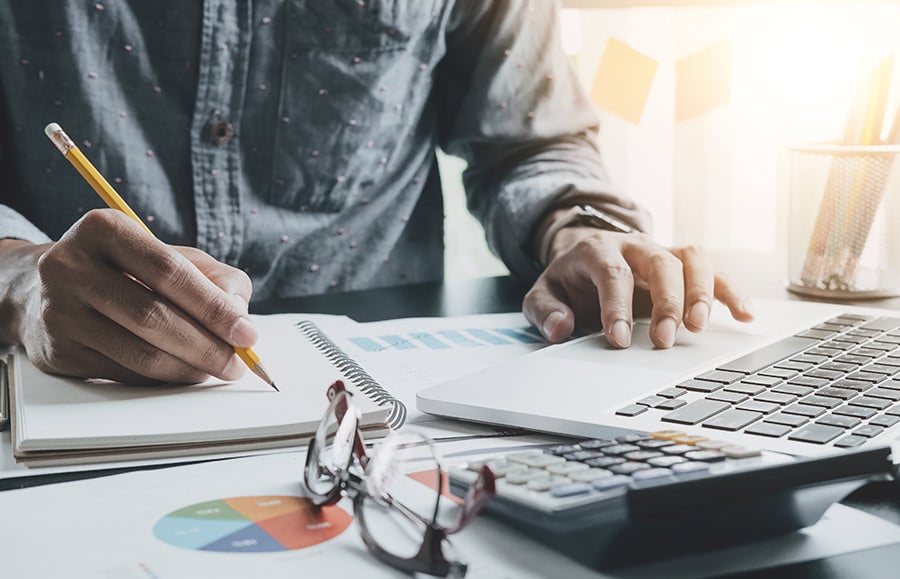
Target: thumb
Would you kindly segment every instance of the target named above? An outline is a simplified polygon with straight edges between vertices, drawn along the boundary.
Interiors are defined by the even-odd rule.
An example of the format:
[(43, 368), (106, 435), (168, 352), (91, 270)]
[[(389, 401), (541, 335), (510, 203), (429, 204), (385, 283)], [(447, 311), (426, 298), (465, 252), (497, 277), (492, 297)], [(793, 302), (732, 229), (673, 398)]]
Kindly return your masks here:
[(552, 343), (559, 343), (570, 337), (574, 330), (574, 314), (569, 306), (560, 299), (544, 284), (539, 279), (535, 285), (526, 295), (523, 302), (523, 312), (527, 320), (533, 325), (539, 329), (545, 340)]
[(212, 282), (230, 296), (238, 310), (244, 315), (248, 314), (250, 301), (252, 294), (252, 283), (248, 275), (243, 271), (216, 260), (208, 254), (195, 248), (187, 247), (177, 247), (176, 249), (184, 255)]

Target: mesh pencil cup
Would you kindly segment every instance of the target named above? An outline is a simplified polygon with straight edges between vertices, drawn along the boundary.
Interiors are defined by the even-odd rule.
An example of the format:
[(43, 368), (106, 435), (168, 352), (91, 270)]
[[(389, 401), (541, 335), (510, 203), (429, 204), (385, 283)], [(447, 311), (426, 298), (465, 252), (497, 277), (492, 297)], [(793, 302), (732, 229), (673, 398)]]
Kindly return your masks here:
[(900, 171), (897, 160), (900, 146), (850, 146), (819, 144), (790, 147), (789, 286), (789, 291), (814, 297), (841, 299), (879, 298), (900, 295)]

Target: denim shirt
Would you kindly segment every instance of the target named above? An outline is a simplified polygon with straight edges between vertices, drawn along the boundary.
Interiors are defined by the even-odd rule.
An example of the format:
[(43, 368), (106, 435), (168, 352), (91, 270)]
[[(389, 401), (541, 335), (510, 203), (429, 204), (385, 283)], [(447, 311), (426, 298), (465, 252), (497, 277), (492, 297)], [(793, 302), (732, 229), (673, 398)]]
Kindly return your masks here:
[(104, 204), (42, 134), (45, 124), (57, 121), (157, 235), (169, 244), (192, 245), (249, 273), (257, 300), (439, 279), (443, 271), (443, 207), (435, 154), (437, 146), (468, 161), (464, 179), (469, 209), (482, 221), (491, 248), (513, 272), (529, 279), (538, 273), (529, 252), (533, 227), (551, 204), (568, 195), (592, 196), (594, 205), (646, 231), (647, 215), (631, 201), (612, 191), (594, 140), (598, 122), (560, 47), (556, 1), (529, 0), (59, 0), (55, 2), (0, 0), (0, 236), (39, 242), (58, 239), (84, 212)]

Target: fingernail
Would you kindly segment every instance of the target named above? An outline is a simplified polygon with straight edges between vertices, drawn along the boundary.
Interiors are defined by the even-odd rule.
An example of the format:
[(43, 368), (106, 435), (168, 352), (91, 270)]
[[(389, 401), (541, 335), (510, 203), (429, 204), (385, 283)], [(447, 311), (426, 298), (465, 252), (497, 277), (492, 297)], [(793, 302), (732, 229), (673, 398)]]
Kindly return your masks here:
[(230, 381), (235, 381), (242, 377), (246, 370), (246, 367), (237, 355), (232, 355), (226, 365), (223, 369), (220, 376), (223, 380)]
[(611, 328), (608, 337), (609, 341), (616, 347), (626, 348), (630, 346), (631, 340), (631, 326), (626, 320), (617, 320)]
[(234, 326), (232, 330), (230, 343), (235, 346), (242, 347), (250, 347), (258, 341), (258, 334), (250, 319), (242, 316)]
[(553, 331), (559, 322), (564, 318), (565, 314), (560, 311), (552, 311), (545, 319), (541, 328), (542, 333), (545, 339), (549, 340), (553, 334)]
[(667, 348), (672, 346), (674, 344), (677, 325), (672, 318), (663, 318), (656, 326), (655, 333), (657, 340), (661, 347)]
[(704, 302), (696, 302), (691, 308), (688, 314), (688, 320), (694, 328), (700, 329), (704, 328), (707, 322), (710, 313), (710, 309), (708, 304)]

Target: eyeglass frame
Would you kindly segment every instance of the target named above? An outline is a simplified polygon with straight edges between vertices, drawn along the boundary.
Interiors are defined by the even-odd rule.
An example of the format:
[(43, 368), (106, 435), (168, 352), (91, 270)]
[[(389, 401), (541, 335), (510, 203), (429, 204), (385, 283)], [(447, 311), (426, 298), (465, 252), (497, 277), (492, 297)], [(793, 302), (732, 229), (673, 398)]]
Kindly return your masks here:
[[(455, 525), (447, 527), (437, 524), (437, 518), (445, 471), (431, 439), (422, 434), (423, 441), (431, 447), (436, 466), (438, 495), (432, 515), (428, 521), (395, 499), (385, 502), (384, 498), (371, 494), (365, 486), (371, 459), (365, 448), (364, 438), (359, 428), (358, 417), (351, 403), (353, 394), (337, 379), (326, 391), (329, 405), (308, 447), (304, 470), (304, 483), (309, 501), (317, 508), (335, 504), (344, 496), (352, 498), (354, 514), (358, 520), (361, 538), (368, 549), (381, 561), (406, 573), (422, 573), (443, 577), (464, 577), (468, 566), (463, 562), (448, 560), (443, 551), (443, 545), (450, 535), (459, 531), (471, 522), (484, 505), (496, 494), (496, 479), (491, 469), (484, 464), (480, 469), (476, 481), (470, 485), (461, 506), (462, 511)], [(367, 498), (395, 510), (412, 522), (423, 524), (425, 529), (419, 549), (413, 557), (405, 558), (391, 553), (382, 547), (372, 535), (366, 525), (363, 504)], [(318, 455), (318, 432), (327, 423), (333, 411), (340, 429), (349, 412), (355, 422), (353, 438), (347, 460), (336, 473), (313, 464)], [(328, 492), (321, 494), (313, 491), (308, 479), (313, 466), (318, 466), (317, 473), (330, 475), (335, 483)], [(358, 475), (350, 470), (355, 458), (363, 469)], [(382, 445), (390, 440), (393, 433), (385, 438)]]

